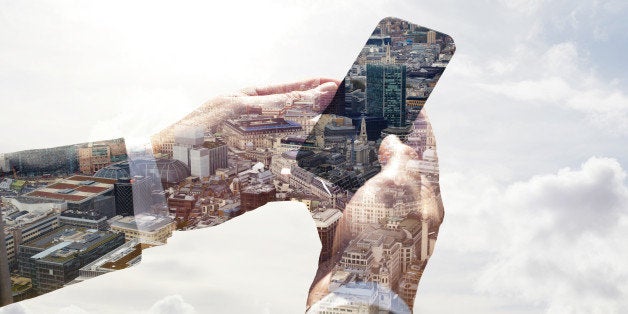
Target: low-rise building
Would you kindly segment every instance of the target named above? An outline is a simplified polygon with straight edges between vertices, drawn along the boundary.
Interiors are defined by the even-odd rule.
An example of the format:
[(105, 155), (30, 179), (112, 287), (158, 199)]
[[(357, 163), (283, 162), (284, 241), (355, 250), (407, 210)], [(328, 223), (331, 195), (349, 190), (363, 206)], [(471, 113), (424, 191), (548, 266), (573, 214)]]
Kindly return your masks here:
[(120, 217), (109, 222), (112, 231), (123, 233), (127, 242), (137, 238), (142, 243), (156, 243), (165, 244), (176, 228), (174, 220), (166, 216), (160, 216), (145, 214), (139, 214), (135, 216)]
[(141, 260), (142, 249), (154, 246), (149, 244), (140, 243), (138, 239), (134, 239), (127, 242), (115, 249), (83, 267), (79, 271), (79, 276), (76, 281), (80, 281), (91, 278), (117, 270), (124, 269), (138, 264)]
[(71, 210), (82, 211), (93, 210), (104, 214), (112, 218), (115, 214), (115, 203), (113, 194), (115, 179), (93, 177), (89, 176), (75, 175), (64, 179), (60, 179), (51, 184), (28, 193), (24, 195), (25, 198), (42, 201), (63, 201), (67, 203), (67, 209)]
[(80, 268), (124, 243), (124, 235), (120, 233), (63, 225), (47, 234), (43, 235), (21, 245), (19, 249), (19, 269), (20, 275), (30, 278), (36, 291), (41, 294), (58, 289), (78, 276)]
[(240, 196), (241, 200), (241, 213), (253, 210), (268, 203), (276, 200), (276, 190), (273, 184), (253, 184), (246, 187), (242, 189)]

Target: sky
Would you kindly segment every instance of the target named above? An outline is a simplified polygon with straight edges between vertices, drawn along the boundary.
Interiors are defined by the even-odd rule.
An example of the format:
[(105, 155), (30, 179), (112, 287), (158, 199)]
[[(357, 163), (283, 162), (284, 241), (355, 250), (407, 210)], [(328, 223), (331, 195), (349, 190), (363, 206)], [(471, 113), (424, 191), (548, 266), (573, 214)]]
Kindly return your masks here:
[[(210, 98), (251, 86), (294, 81), (314, 76), (342, 78), (380, 18), (394, 16), (451, 35), (458, 49), (426, 105), (437, 138), (445, 216), (435, 251), (422, 278), (414, 308), (416, 313), (628, 313), (628, 265), (628, 247), (622, 240), (628, 236), (628, 188), (625, 177), (628, 166), (628, 65), (623, 60), (627, 45), (626, 1), (446, 1), (278, 1), (228, 1), (217, 4), (142, 2), (30, 2), (0, 1), (0, 100), (0, 151), (4, 152), (118, 137), (141, 139), (174, 122)], [(131, 282), (134, 274), (115, 274), (70, 293), (61, 291), (4, 309), (1, 313), (33, 313), (44, 308), (63, 313), (104, 313), (126, 308), (142, 313), (226, 311), (216, 300), (230, 300), (229, 306), (289, 313), (300, 310), (302, 291), (286, 287), (308, 286), (317, 256), (304, 254), (317, 248), (310, 240), (315, 231), (307, 215), (291, 217), (287, 224), (304, 224), (291, 236), (276, 234), (266, 247), (278, 254), (263, 254), (251, 249), (257, 231), (271, 232), (259, 224), (283, 220), (278, 211), (266, 210), (196, 235), (177, 233), (163, 251), (181, 245), (184, 258), (161, 260), (171, 255), (145, 252), (142, 274), (150, 278), (164, 265), (173, 277), (162, 290), (131, 285), (122, 290), (133, 297), (119, 297), (117, 280)], [(226, 284), (209, 287), (206, 294), (185, 289), (190, 269), (197, 269), (200, 278), (227, 274), (236, 279), (249, 264), (286, 265), (289, 259), (297, 269), (278, 267), (246, 275), (253, 282), (264, 282), (272, 276), (277, 296), (254, 290), (262, 286), (247, 285), (246, 291)], [(207, 245), (207, 249), (185, 251), (187, 238)], [(241, 235), (238, 241), (216, 241), (230, 232)], [(282, 203), (275, 208), (299, 212), (298, 205)], [(213, 268), (218, 261), (233, 267)]]

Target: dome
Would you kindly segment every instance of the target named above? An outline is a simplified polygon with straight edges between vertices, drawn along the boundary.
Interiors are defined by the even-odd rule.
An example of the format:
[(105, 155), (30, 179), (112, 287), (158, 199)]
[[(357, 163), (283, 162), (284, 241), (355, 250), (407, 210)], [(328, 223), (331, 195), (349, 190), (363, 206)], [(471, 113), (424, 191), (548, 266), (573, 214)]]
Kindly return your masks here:
[(115, 179), (126, 178), (132, 177), (130, 167), (128, 161), (124, 161), (115, 163), (100, 169), (93, 175), (94, 177)]
[(156, 167), (160, 175), (162, 182), (172, 184), (176, 184), (183, 181), (190, 176), (190, 171), (187, 166), (182, 162), (178, 160), (172, 159), (159, 159), (155, 161)]
[(190, 170), (183, 162), (173, 159), (135, 159), (133, 162), (133, 166), (138, 169), (138, 174), (146, 176), (154, 176), (158, 175), (160, 177), (160, 181), (168, 185), (180, 183), (190, 176)]

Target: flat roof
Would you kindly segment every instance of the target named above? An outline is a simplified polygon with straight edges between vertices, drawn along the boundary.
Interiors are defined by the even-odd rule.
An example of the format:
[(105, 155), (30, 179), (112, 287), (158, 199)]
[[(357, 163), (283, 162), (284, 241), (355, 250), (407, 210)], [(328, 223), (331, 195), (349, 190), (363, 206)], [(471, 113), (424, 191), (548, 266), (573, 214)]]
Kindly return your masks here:
[(127, 216), (111, 222), (111, 227), (117, 227), (127, 229), (135, 230), (152, 232), (170, 224), (175, 221), (169, 217), (165, 216), (157, 216), (141, 214), (134, 216)]
[(97, 196), (113, 190), (115, 179), (102, 178), (78, 175), (75, 175), (70, 177), (58, 180), (53, 183), (25, 194), (26, 197), (34, 197), (39, 198), (61, 200), (69, 202), (82, 202)]
[(119, 235), (110, 231), (98, 231), (98, 230), (66, 225), (63, 225), (44, 235), (38, 237), (24, 244), (24, 247), (43, 249), (43, 251), (32, 256), (31, 258), (53, 262), (62, 263), (75, 257), (75, 254), (86, 251), (99, 246), (105, 241), (107, 241)]

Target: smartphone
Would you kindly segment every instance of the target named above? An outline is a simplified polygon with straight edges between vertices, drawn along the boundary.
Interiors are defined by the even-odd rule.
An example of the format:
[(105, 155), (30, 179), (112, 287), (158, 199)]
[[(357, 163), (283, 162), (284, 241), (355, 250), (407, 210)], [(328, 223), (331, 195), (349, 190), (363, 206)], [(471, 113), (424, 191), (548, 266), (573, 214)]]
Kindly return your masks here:
[[(395, 18), (385, 18), (376, 27), (327, 106), (318, 117), (296, 154), (296, 165), (291, 168), (290, 185), (306, 195), (305, 199), (319, 201), (319, 217), (333, 217), (334, 210), (342, 213), (342, 218), (320, 218), (318, 225), (322, 243), (319, 270), (311, 288), (308, 303), (311, 312), (332, 311), (339, 308), (357, 310), (362, 307), (402, 313), (411, 311), (420, 276), (432, 252), (444, 214), (438, 182), (439, 176), (435, 139), (424, 108), (428, 98), (455, 52), (455, 44), (450, 36)], [(353, 300), (344, 303), (338, 300)], [(383, 143), (391, 147), (381, 147)]]

